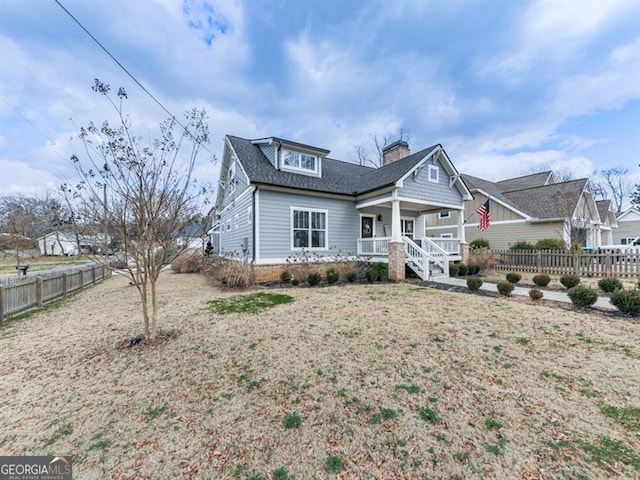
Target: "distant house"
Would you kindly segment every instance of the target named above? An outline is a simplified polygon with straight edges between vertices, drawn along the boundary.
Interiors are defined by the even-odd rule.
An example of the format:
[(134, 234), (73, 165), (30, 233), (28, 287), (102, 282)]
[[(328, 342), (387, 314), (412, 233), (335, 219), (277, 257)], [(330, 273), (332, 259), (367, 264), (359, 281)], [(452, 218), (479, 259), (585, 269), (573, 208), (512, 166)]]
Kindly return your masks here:
[[(465, 235), (468, 242), (481, 238), (488, 240), (492, 249), (507, 249), (517, 241), (525, 241), (533, 244), (542, 239), (552, 238), (564, 241), (566, 245), (577, 244), (587, 247), (597, 247), (601, 243), (600, 232), (601, 221), (588, 179), (582, 179), (556, 183), (551, 170), (530, 175), (494, 182), (469, 175), (463, 174), (462, 178), (473, 194), (474, 198), (465, 202), (464, 219)], [(441, 212), (437, 215), (427, 216), (426, 234), (431, 237), (455, 237), (455, 229), (451, 226), (460, 221), (451, 212)], [(488, 199), (490, 203), (491, 225), (484, 231), (479, 231), (477, 210)]]
[(52, 231), (38, 238), (38, 246), (41, 254), (47, 256), (74, 256), (83, 253), (99, 253), (104, 246), (110, 242), (110, 238), (105, 239), (104, 235), (98, 235), (76, 234), (72, 232), (56, 231)]
[(617, 216), (617, 227), (613, 232), (613, 240), (612, 244), (621, 244), (625, 245), (631, 242), (640, 235), (640, 209), (636, 207), (631, 207)]
[(251, 140), (228, 135), (225, 140), (214, 219), (211, 230), (212, 243), (219, 254), (233, 253), (259, 266), (286, 264), (288, 258), (299, 256), (328, 259), (341, 255), (389, 262), (390, 278), (404, 279), (405, 263), (425, 279), (436, 265), (448, 270), (448, 260), (461, 258), (460, 241), (465, 239), (462, 222), (457, 227), (458, 239), (454, 241), (424, 239), (424, 219), (429, 212), (448, 211), (463, 211), (463, 201), (472, 198), (470, 193), (442, 146), (435, 145), (411, 154), (407, 142), (400, 141), (385, 147), (383, 154), (383, 166), (377, 169), (329, 158), (329, 150), (274, 137)]
[(198, 224), (192, 224), (187, 226), (180, 232), (176, 236), (176, 245), (189, 249), (200, 249), (202, 250), (207, 238), (204, 228)]
[(613, 238), (614, 238), (613, 232), (616, 230), (618, 226), (616, 216), (611, 207), (612, 203), (611, 200), (598, 200), (596, 202), (601, 222), (600, 227), (600, 245), (610, 245), (614, 244)]

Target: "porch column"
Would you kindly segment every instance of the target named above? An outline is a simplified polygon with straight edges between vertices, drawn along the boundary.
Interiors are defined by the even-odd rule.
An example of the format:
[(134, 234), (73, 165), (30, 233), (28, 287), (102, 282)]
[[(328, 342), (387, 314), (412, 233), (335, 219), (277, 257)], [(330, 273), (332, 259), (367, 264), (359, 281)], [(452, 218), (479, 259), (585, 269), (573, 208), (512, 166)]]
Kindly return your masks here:
[(388, 275), (390, 280), (401, 281), (405, 279), (405, 246), (402, 240), (400, 214), (400, 201), (394, 199), (392, 202), (392, 237), (388, 245)]
[(463, 243), (467, 243), (466, 242), (464, 223), (464, 210), (458, 210), (457, 234), (458, 239)]

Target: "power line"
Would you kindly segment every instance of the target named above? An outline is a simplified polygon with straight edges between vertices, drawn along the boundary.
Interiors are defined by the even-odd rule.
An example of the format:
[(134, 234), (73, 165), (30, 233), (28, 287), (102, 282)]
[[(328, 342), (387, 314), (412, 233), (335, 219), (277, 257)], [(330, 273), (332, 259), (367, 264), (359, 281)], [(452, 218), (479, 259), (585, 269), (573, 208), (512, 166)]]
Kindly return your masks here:
[[(122, 65), (122, 64), (78, 19), (65, 8), (59, 0), (54, 0), (75, 23), (100, 47), (124, 72), (157, 104), (181, 127), (186, 131), (190, 133), (188, 129), (182, 124), (178, 118), (174, 115), (150, 92), (142, 84), (127, 68)], [(192, 135), (196, 142), (210, 154), (214, 157), (214, 155), (210, 150), (193, 135)]]
[(36, 130), (53, 145), (55, 145), (55, 141), (53, 140), (30, 120), (21, 113), (18, 109), (8, 102), (5, 98), (0, 95), (0, 99), (8, 106), (19, 116)]

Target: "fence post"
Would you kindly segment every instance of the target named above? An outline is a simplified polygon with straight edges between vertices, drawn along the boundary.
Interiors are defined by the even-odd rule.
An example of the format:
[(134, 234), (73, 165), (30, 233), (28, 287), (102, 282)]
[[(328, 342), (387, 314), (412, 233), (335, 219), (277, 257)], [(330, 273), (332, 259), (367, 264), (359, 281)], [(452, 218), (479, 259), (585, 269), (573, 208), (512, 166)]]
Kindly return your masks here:
[(43, 305), (42, 284), (42, 278), (38, 276), (36, 279), (36, 303), (39, 308)]
[(542, 273), (542, 252), (539, 250), (538, 250), (536, 258), (537, 270), (538, 273)]
[(0, 287), (0, 324), (2, 324), (4, 320), (5, 316), (5, 311), (4, 292), (4, 288), (1, 284)]
[(80, 286), (79, 288), (82, 289), (84, 286), (84, 279), (83, 270), (81, 269), (79, 269)]
[(611, 274), (612, 266), (612, 262), (611, 253), (607, 251), (605, 259), (605, 276), (610, 276)]
[(61, 276), (62, 280), (62, 292), (63, 298), (67, 298), (68, 287), (67, 282), (67, 275), (64, 271)]

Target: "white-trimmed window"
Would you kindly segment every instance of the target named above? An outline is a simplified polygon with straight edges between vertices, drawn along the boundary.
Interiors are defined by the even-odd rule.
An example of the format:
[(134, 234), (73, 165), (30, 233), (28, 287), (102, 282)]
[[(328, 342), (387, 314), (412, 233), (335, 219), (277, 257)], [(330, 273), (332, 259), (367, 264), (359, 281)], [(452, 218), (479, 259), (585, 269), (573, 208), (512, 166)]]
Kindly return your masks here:
[(292, 250), (299, 250), (303, 249), (314, 250), (327, 250), (328, 238), (327, 210), (305, 209), (306, 208), (291, 207), (291, 240)]
[(237, 180), (236, 179), (236, 163), (232, 158), (228, 171), (228, 175), (227, 182), (228, 188), (227, 190), (229, 194), (233, 193), (235, 192)]
[(253, 223), (253, 210), (251, 206), (248, 206), (247, 209), (247, 224), (250, 225)]
[(228, 232), (231, 228), (231, 220), (229, 220), (231, 219), (227, 220), (226, 225), (226, 229)]
[(445, 239), (451, 239), (453, 238), (453, 234), (451, 233), (442, 233), (441, 235), (440, 233), (440, 238)]
[(318, 159), (316, 156), (304, 153), (287, 150), (282, 150), (282, 169), (291, 170), (309, 173), (318, 173)]
[(440, 211), (439, 214), (439, 219), (450, 219), (451, 217), (451, 212), (449, 211)]
[(436, 183), (440, 182), (439, 181), (439, 169), (437, 165), (428, 165), (428, 178), (429, 182)]

